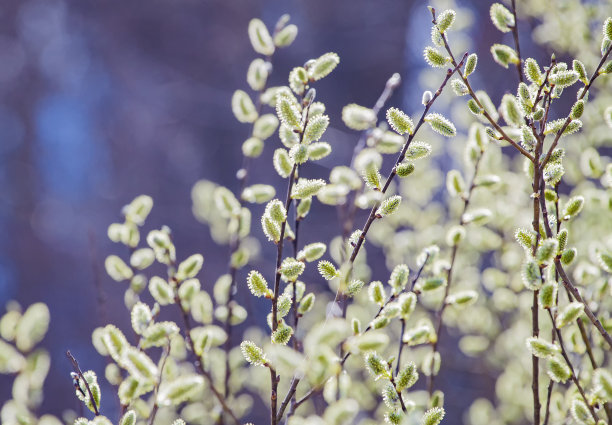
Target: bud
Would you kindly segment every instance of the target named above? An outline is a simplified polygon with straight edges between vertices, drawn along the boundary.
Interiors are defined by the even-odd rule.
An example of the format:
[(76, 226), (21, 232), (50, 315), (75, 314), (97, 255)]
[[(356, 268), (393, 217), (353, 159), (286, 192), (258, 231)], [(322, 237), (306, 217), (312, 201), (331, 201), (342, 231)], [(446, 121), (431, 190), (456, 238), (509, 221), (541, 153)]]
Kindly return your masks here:
[(498, 3), (493, 3), (490, 8), (490, 16), (493, 23), (499, 31), (504, 32), (510, 32), (512, 28), (515, 24), (514, 16), (507, 8), (502, 5)]
[(540, 288), (539, 295), (539, 304), (541, 308), (545, 309), (549, 309), (555, 306), (556, 302), (558, 286), (555, 282), (547, 282)]
[(549, 82), (554, 85), (560, 88), (565, 88), (570, 86), (577, 82), (579, 78), (578, 72), (571, 70), (564, 70), (556, 72), (555, 74), (549, 76)]
[(426, 105), (432, 100), (433, 96), (432, 92), (428, 90), (427, 90), (423, 92), (421, 101), (422, 105)]
[(577, 73), (579, 77), (579, 80), (585, 84), (588, 84), (588, 76), (584, 65), (581, 61), (574, 59), (572, 65), (573, 71)]
[(463, 96), (469, 93), (469, 89), (468, 88), (462, 80), (458, 78), (456, 78), (451, 81), (451, 85), (452, 89), (456, 96)]
[(415, 167), (413, 163), (405, 162), (403, 162), (396, 167), (396, 174), (401, 178), (406, 177), (413, 173), (415, 169)]
[(447, 137), (452, 137), (456, 135), (456, 129), (454, 125), (447, 119), (441, 115), (437, 113), (429, 113), (425, 118), (425, 120), (435, 132)]
[(543, 81), (543, 77), (540, 68), (535, 59), (531, 58), (527, 58), (525, 61), (524, 72), (529, 81), (539, 86)]
[(293, 328), (285, 324), (279, 324), (278, 328), (272, 333), (271, 338), (272, 343), (276, 344), (285, 345), (289, 342), (293, 333)]
[(291, 24), (286, 26), (279, 31), (274, 35), (274, 44), (278, 47), (283, 48), (281, 47), (286, 47), (292, 44), (296, 37), (298, 33), (298, 28), (295, 24)]
[(431, 66), (435, 68), (440, 68), (445, 67), (449, 60), (449, 58), (438, 52), (435, 48), (431, 47), (426, 47), (424, 51), (424, 57), (426, 62)]
[(236, 90), (232, 97), (232, 110), (235, 116), (239, 122), (244, 123), (253, 123), (257, 119), (258, 115), (256, 108), (251, 99), (247, 93), (241, 90)]
[(305, 296), (304, 297), (301, 301), (298, 308), (298, 313), (302, 315), (310, 311), (314, 305), (315, 299), (315, 295), (314, 293), (310, 293)]
[(396, 211), (400, 204), (402, 199), (400, 195), (395, 195), (383, 200), (376, 213), (377, 216), (384, 217), (390, 215)]
[(270, 217), (265, 214), (262, 218), (262, 228), (264, 233), (270, 242), (271, 241), (277, 244), (280, 240), (280, 225)]
[(531, 351), (532, 355), (533, 355), (539, 358), (549, 358), (554, 356), (560, 353), (560, 349), (558, 345), (550, 343), (541, 338), (537, 337), (529, 337), (526, 341), (527, 348)]
[(426, 411), (421, 421), (422, 425), (439, 425), (444, 417), (445, 415), (445, 410), (440, 407), (435, 407)]
[(447, 173), (446, 184), (447, 190), (450, 196), (455, 197), (461, 195), (465, 192), (466, 188), (466, 184), (461, 174), (458, 170), (451, 170)]
[(281, 122), (286, 125), (293, 130), (302, 131), (301, 119), (301, 115), (299, 107), (294, 98), (282, 94), (278, 96), (276, 106), (276, 112)]
[(468, 108), (472, 114), (473, 114), (477, 116), (482, 115), (484, 109), (481, 108), (474, 99), (469, 99), (467, 103)]
[(194, 254), (189, 257), (185, 260), (179, 264), (178, 269), (176, 275), (177, 280), (182, 281), (186, 279), (195, 277), (200, 270), (203, 264), (204, 260), (202, 254)]
[(572, 302), (567, 305), (559, 313), (556, 318), (555, 325), (559, 329), (576, 320), (583, 314), (584, 309), (584, 305), (579, 302)]
[(256, 52), (266, 56), (270, 56), (274, 53), (275, 49), (274, 43), (265, 25), (261, 20), (254, 18), (249, 22), (248, 33), (253, 48)]
[(263, 151), (264, 145), (263, 141), (254, 137), (251, 137), (244, 142), (242, 146), (242, 151), (243, 155), (247, 157), (256, 158), (260, 156)]
[(308, 198), (317, 194), (321, 188), (323, 188), (326, 184), (325, 180), (319, 179), (310, 179), (300, 178), (294, 186), (291, 196), (294, 199), (301, 199)]
[(280, 176), (284, 178), (288, 178), (292, 171), (293, 167), (293, 163), (289, 156), (288, 152), (284, 148), (279, 148), (274, 151), (273, 157), (273, 164), (276, 171)]
[(572, 376), (572, 372), (563, 358), (559, 356), (554, 356), (548, 359), (548, 368), (547, 373), (551, 379), (555, 382), (559, 382), (564, 383)]
[(262, 349), (250, 341), (243, 341), (240, 345), (241, 350), (244, 357), (249, 363), (255, 366), (264, 366), (268, 361), (265, 356)]
[(537, 290), (541, 286), (541, 282), (540, 269), (537, 263), (532, 260), (530, 260), (523, 264), (521, 276), (525, 287), (531, 290)]
[(569, 199), (562, 211), (561, 220), (568, 220), (575, 217), (582, 211), (584, 204), (584, 197), (580, 196), (576, 196)]
[(329, 281), (333, 279), (338, 276), (339, 273), (331, 262), (327, 261), (320, 261), (318, 264), (318, 270), (321, 275), (325, 280)]
[(468, 306), (476, 302), (478, 298), (478, 292), (471, 290), (466, 290), (464, 291), (460, 291), (450, 295), (446, 299), (446, 303), (450, 305)]
[[(562, 118), (546, 123), (544, 134), (547, 135), (553, 133), (558, 133), (563, 127), (567, 119)], [(582, 126), (582, 122), (579, 120), (574, 120), (569, 122), (569, 124), (565, 128), (562, 134), (563, 136), (572, 134), (578, 131)]]
[(323, 78), (332, 72), (340, 62), (339, 56), (335, 53), (329, 53), (325, 54), (318, 58), (313, 61), (308, 68), (308, 71), (311, 79), (317, 81)]
[(303, 143), (309, 143), (313, 141), (318, 141), (326, 130), (329, 124), (329, 117), (326, 115), (317, 115), (317, 116), (309, 118), (303, 137)]
[(118, 282), (125, 280), (131, 279), (133, 275), (133, 271), (122, 259), (115, 255), (111, 255), (106, 258), (105, 263), (105, 268), (108, 275), (114, 280)]
[(376, 116), (373, 110), (353, 103), (345, 106), (342, 111), (342, 119), (346, 126), (354, 130), (365, 130), (373, 127), (376, 123)]
[(604, 38), (611, 40), (612, 40), (612, 17), (608, 17), (605, 21), (603, 25), (603, 34)]
[(516, 97), (510, 94), (505, 94), (502, 99), (501, 109), (502, 115), (507, 124), (512, 126), (519, 127), (524, 123), (523, 115), (521, 110), (518, 104)]
[(304, 260), (308, 262), (316, 261), (325, 254), (327, 248), (325, 244), (320, 242), (316, 243), (312, 243), (305, 246), (297, 255), (297, 259), (301, 261)]
[(464, 71), (464, 77), (466, 77), (473, 73), (475, 71), (477, 64), (478, 58), (476, 53), (471, 53), (466, 60)]
[(447, 9), (440, 13), (437, 20), (437, 27), (440, 33), (444, 34), (453, 24), (456, 16), (456, 12), (451, 9)]
[(255, 121), (253, 129), (253, 136), (261, 140), (265, 140), (272, 136), (278, 127), (279, 122), (275, 115), (271, 114), (265, 114), (260, 117)]
[(268, 75), (269, 66), (264, 60), (260, 58), (255, 58), (251, 63), (248, 69), (247, 74), (247, 82), (253, 91), (260, 91), (265, 87)]
[(493, 44), (490, 50), (492, 54), (494, 60), (499, 64), (507, 69), (509, 64), (518, 64), (519, 60), (515, 50), (510, 47), (506, 45), (500, 44)]
[(284, 259), (279, 270), (282, 276), (289, 281), (295, 281), (303, 272), (305, 268), (305, 264), (303, 262), (299, 261), (291, 257), (289, 257)]
[(258, 271), (252, 270), (247, 277), (247, 283), (248, 287), (252, 294), (256, 297), (261, 297), (263, 296), (270, 297), (273, 295), (271, 291), (268, 287), (268, 285), (264, 277)]
[(567, 250), (566, 250), (562, 253), (561, 258), (561, 263), (566, 266), (570, 264), (574, 259), (577, 253), (577, 252), (576, 248), (572, 248)]
[(427, 157), (431, 153), (432, 149), (431, 145), (425, 142), (417, 141), (412, 141), (409, 146), (406, 152), (405, 158), (409, 160), (414, 160), (421, 159)]
[(595, 370), (593, 378), (594, 385), (597, 391), (604, 399), (609, 401), (612, 400), (612, 376), (608, 370), (601, 368)]
[(331, 153), (332, 149), (329, 143), (323, 142), (316, 142), (307, 146), (308, 159), (313, 161), (322, 159), (326, 157)]

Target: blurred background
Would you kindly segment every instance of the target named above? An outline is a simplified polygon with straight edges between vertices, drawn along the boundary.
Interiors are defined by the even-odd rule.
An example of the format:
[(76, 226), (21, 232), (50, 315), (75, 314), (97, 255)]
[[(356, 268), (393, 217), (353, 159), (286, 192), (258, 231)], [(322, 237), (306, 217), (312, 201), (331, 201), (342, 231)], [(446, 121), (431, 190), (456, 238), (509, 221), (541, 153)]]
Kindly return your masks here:
[[(285, 85), (289, 69), (330, 50), (338, 53), (342, 61), (335, 72), (316, 86), (320, 100), (325, 101), (332, 123), (326, 140), (334, 146), (333, 156), (313, 166), (312, 176), (327, 176), (331, 164), (348, 163), (358, 135), (345, 127), (340, 119), (342, 106), (352, 102), (372, 107), (390, 75), (399, 71), (404, 82), (389, 103), (413, 113), (420, 104), (425, 65), (421, 51), (429, 42), (430, 16), (425, 2), (404, 0), (283, 0), (238, 0), (226, 1), (192, 0), (104, 1), (88, 0), (3, 0), (0, 4), (0, 235), (0, 305), (14, 299), (25, 306), (40, 300), (50, 305), (52, 327), (43, 343), (53, 358), (41, 411), (58, 414), (77, 405), (64, 352), (70, 348), (84, 367), (102, 372), (104, 364), (91, 345), (91, 331), (102, 322), (112, 321), (121, 327), (129, 326), (129, 315), (123, 304), (123, 289), (103, 273), (103, 259), (110, 254), (127, 254), (105, 237), (108, 224), (121, 219), (120, 208), (139, 194), (148, 194), (156, 200), (146, 230), (166, 224), (173, 229), (179, 259), (197, 251), (204, 254), (205, 264), (201, 279), (205, 287), (226, 271), (227, 249), (216, 249), (206, 228), (192, 216), (190, 190), (197, 180), (205, 177), (237, 190), (235, 175), (240, 163), (242, 143), (249, 134), (250, 126), (237, 123), (231, 111), (230, 100), (234, 89), (249, 90), (244, 75), (254, 55), (247, 36), (248, 21), (259, 16), (271, 29), (281, 15), (288, 12), (300, 31), (294, 45), (276, 54), (270, 85)], [(490, 24), (469, 26), (462, 46), (482, 53), (479, 63), (480, 75), (487, 75), (487, 86), (475, 81), (495, 99), (510, 85), (487, 53), (491, 42), (509, 41)], [(478, 397), (491, 397), (494, 380), (451, 371), (443, 376), (442, 389), (451, 382), (456, 391), (446, 396), (450, 418), (461, 414), (461, 406)], [(469, 11), (472, 22), (488, 21), (490, 1), (458, 1), (456, 5)], [(281, 186), (281, 181), (267, 162), (253, 168), (252, 181)], [(10, 397), (9, 381), (0, 376), (0, 401)], [(277, 137), (268, 140), (263, 159), (280, 145)], [(524, 54), (538, 58), (528, 40), (522, 40)], [(272, 247), (262, 252), (261, 264), (273, 261)], [(96, 300), (100, 295), (106, 299), (106, 312), (99, 314)], [(102, 402), (109, 409), (115, 409), (111, 395)], [(308, 239), (324, 241), (326, 236), (309, 233)], [(96, 279), (100, 279), (102, 295), (96, 290)], [(464, 367), (478, 370), (477, 363)], [(334, 220), (333, 210), (324, 213)], [(476, 45), (467, 44), (470, 37)]]

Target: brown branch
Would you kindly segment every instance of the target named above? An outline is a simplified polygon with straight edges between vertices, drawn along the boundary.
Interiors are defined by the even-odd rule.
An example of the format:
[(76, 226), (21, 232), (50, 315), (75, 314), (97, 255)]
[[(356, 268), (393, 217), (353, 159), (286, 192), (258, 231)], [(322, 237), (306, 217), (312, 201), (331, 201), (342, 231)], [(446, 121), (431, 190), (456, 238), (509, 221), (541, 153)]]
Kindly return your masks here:
[(154, 400), (154, 404), (149, 420), (148, 424), (153, 425), (155, 417), (159, 408), (157, 400), (157, 396), (161, 382), (163, 374), (163, 370), (165, 366), (170, 350), (170, 345), (171, 343), (169, 338), (167, 344), (164, 348), (161, 359), (161, 362), (159, 372), (159, 376), (154, 389), (154, 394), (153, 398)]
[(71, 354), (70, 350), (66, 350), (66, 355), (70, 361), (72, 365), (74, 372), (79, 375), (79, 379), (83, 382), (85, 386), (93, 408), (95, 416), (99, 416), (100, 414), (97, 405), (90, 388), (89, 384), (85, 378), (84, 379), (83, 373), (75, 357)]
[(517, 53), (518, 61), (516, 65), (518, 73), (519, 81), (524, 82), (522, 67), (522, 61), (521, 57), (519, 40), (518, 31), (518, 22), (516, 10), (516, 1), (512, 0), (511, 3), (512, 7), (512, 11), (514, 19), (514, 24), (511, 28)]

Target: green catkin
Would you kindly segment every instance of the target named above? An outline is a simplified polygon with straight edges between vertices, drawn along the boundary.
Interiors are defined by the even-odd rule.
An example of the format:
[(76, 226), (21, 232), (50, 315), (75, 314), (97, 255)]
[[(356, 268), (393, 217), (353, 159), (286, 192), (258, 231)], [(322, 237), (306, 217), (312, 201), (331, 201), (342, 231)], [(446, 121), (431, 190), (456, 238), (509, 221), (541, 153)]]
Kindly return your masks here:
[(514, 64), (518, 63), (518, 57), (515, 50), (510, 47), (506, 45), (500, 44), (493, 44), (490, 50), (494, 60), (499, 64), (505, 68), (508, 68), (509, 64)]
[(442, 12), (438, 15), (437, 22), (437, 27), (440, 33), (444, 34), (452, 25), (455, 21), (456, 13), (453, 9), (447, 9)]
[(402, 111), (396, 108), (389, 108), (386, 113), (387, 121), (394, 131), (401, 135), (406, 133), (413, 134), (414, 129), (414, 125), (411, 119)]
[(430, 113), (425, 117), (425, 121), (430, 125), (431, 129), (440, 134), (447, 137), (452, 137), (456, 135), (456, 129), (452, 122), (447, 119), (441, 115), (437, 113)]
[(473, 73), (475, 70), (477, 65), (478, 59), (477, 55), (474, 52), (467, 57), (464, 69), (464, 76), (466, 77)]
[(449, 58), (438, 52), (435, 48), (431, 47), (426, 47), (423, 54), (426, 62), (432, 67), (437, 68), (441, 68), (446, 66), (449, 60)]
[(499, 3), (493, 3), (490, 8), (490, 15), (492, 23), (496, 26), (498, 30), (505, 33), (511, 31), (511, 29), (515, 24), (514, 16), (508, 9)]

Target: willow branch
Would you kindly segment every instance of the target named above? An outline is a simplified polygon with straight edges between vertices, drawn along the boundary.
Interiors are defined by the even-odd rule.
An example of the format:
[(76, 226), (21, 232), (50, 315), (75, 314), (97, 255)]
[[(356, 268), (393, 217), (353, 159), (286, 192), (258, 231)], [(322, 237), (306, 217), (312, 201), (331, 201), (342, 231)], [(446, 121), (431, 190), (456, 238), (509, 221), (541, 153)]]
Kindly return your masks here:
[(85, 378), (84, 379), (83, 373), (77, 361), (70, 351), (66, 351), (66, 355), (71, 363), (73, 368), (74, 372), (78, 374), (79, 378), (84, 384), (85, 386), (94, 411), (95, 416), (100, 416), (99, 410), (90, 388), (89, 384)]
[(516, 66), (518, 73), (519, 81), (524, 82), (522, 67), (522, 61), (521, 57), (519, 40), (518, 31), (518, 22), (516, 10), (516, 1), (512, 0), (511, 3), (514, 20), (514, 24), (511, 28), (514, 41), (518, 58), (518, 62)]

